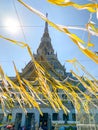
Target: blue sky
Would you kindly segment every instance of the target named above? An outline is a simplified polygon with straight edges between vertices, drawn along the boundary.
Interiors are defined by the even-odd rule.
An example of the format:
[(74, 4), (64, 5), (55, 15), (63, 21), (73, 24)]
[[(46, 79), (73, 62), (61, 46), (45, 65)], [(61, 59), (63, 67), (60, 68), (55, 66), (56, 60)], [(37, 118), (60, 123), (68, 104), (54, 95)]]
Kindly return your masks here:
[[(36, 53), (36, 49), (37, 49), (40, 43), (41, 38), (43, 34), (45, 22), (36, 15), (31, 12), (22, 5), (16, 0), (1, 0), (0, 3), (0, 34), (6, 37), (8, 37), (12, 39), (15, 39), (19, 41), (23, 41), (28, 43), (31, 48), (33, 53)], [(85, 66), (88, 71), (97, 78), (98, 78), (98, 65), (95, 63), (81, 52), (75, 44), (70, 40), (68, 36), (60, 32), (49, 26), (49, 31), (52, 42), (53, 47), (55, 51), (55, 54), (57, 51), (58, 58), (61, 63), (65, 65), (67, 71), (71, 71), (69, 70), (74, 68), (70, 65), (70, 64), (65, 61), (73, 58), (77, 58), (80, 62), (81, 64)], [(77, 10), (72, 7), (60, 7), (49, 3), (45, 0), (24, 0), (26, 3), (42, 12), (43, 14), (48, 13), (48, 18), (55, 23), (60, 24), (67, 26), (74, 26), (85, 27), (88, 21), (90, 14), (88, 11), (84, 10), (80, 11), (81, 10)], [(14, 69), (13, 66), (12, 61), (14, 61), (19, 71), (29, 62), (30, 58), (26, 49), (21, 48), (18, 46), (14, 45), (11, 43), (2, 39), (0, 39), (0, 63), (2, 66), (4, 70), (7, 75), (11, 76), (15, 75)], [(10, 18), (15, 20), (19, 24), (21, 23), (22, 27), (18, 26), (18, 29), (16, 33), (13, 33), (8, 30), (5, 24), (7, 21), (7, 19), (11, 19)], [(76, 34), (81, 38), (87, 42), (87, 38), (88, 34), (85, 32), (77, 30), (69, 30), (72, 32)], [(98, 37), (92, 36), (91, 37), (91, 42), (95, 44), (95, 47), (91, 48), (92, 51), (98, 51)], [(93, 14), (92, 21), (96, 22), (95, 23), (98, 28), (98, 21), (96, 18), (96, 14)], [(81, 4), (89, 2), (88, 0), (82, 1), (84, 0), (73, 0), (73, 1)]]

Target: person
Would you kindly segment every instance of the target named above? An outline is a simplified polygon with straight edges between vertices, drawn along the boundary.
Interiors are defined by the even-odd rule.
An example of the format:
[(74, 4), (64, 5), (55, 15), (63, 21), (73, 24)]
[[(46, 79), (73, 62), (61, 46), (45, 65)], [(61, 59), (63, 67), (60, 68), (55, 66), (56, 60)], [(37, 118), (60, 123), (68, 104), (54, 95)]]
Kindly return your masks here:
[(15, 125), (13, 124), (12, 128), (9, 130), (15, 130)]
[(64, 126), (62, 126), (58, 129), (61, 130), (65, 130)]
[(43, 130), (42, 126), (42, 122), (40, 122), (39, 130)]
[(43, 130), (48, 130), (47, 125), (46, 121), (45, 123), (44, 121)]
[(21, 124), (19, 122), (18, 126), (18, 130), (21, 130)]
[(24, 127), (23, 125), (22, 130), (26, 130), (25, 125)]
[(41, 126), (40, 125), (39, 130), (43, 130)]
[(37, 122), (35, 122), (35, 130), (39, 130), (39, 127)]
[(4, 130), (4, 127), (2, 127), (1, 130)]

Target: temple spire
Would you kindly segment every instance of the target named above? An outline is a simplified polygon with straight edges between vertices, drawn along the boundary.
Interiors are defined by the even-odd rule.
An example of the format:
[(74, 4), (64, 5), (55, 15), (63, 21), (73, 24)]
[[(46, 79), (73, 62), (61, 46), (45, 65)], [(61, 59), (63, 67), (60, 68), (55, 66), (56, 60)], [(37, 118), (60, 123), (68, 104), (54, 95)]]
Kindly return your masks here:
[[(40, 44), (37, 50), (37, 54), (40, 55), (49, 55), (47, 56), (51, 55), (54, 55), (54, 50), (51, 43), (51, 39), (49, 35), (48, 27), (48, 23), (46, 22), (45, 21), (45, 26), (43, 36), (42, 36)], [(48, 17), (48, 13), (46, 13), (46, 19)]]
[[(45, 26), (44, 33), (48, 33), (48, 24), (49, 23), (45, 22)], [(46, 18), (48, 18), (48, 13), (46, 13)]]

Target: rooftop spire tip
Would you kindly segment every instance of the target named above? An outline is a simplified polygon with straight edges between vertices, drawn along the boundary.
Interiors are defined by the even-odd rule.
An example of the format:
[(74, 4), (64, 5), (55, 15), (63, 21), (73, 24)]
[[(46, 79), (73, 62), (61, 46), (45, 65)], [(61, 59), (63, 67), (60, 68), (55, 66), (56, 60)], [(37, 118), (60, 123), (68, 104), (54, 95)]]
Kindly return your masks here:
[(48, 13), (46, 13), (46, 17), (48, 18)]

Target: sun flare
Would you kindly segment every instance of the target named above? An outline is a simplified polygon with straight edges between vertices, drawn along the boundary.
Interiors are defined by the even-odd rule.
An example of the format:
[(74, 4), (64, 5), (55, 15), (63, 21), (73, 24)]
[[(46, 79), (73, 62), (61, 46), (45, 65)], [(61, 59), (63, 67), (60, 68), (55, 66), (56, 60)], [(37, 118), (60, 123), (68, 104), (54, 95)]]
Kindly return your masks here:
[(19, 23), (17, 19), (11, 18), (6, 18), (4, 24), (6, 28), (7, 31), (11, 33), (17, 33), (19, 30)]

